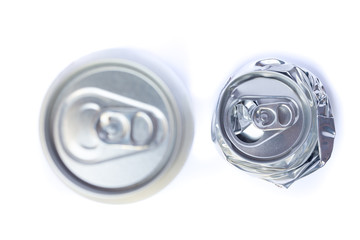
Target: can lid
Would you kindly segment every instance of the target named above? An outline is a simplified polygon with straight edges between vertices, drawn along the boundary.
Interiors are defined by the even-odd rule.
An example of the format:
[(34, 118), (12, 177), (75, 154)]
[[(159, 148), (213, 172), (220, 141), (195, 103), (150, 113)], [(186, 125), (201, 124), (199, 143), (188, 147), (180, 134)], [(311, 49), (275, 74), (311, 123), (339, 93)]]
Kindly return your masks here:
[(217, 143), (229, 162), (242, 169), (274, 183), (287, 187), (295, 180), (321, 167), (329, 158), (331, 154), (335, 132), (334, 123), (328, 98), (319, 79), (309, 72), (296, 66), (277, 59), (267, 59), (259, 61), (247, 68), (243, 68), (233, 75), (221, 91), (212, 126), (212, 139)]
[(110, 202), (129, 202), (141, 199), (152, 194), (162, 188), (177, 174), (187, 157), (191, 146), (193, 135), (193, 120), (187, 93), (179, 78), (167, 67), (156, 59), (143, 52), (120, 49), (112, 49), (95, 53), (78, 60), (63, 71), (50, 88), (44, 101), (40, 119), (40, 134), (43, 147), (51, 166), (64, 182), (80, 193), (96, 200)]
[[(240, 153), (255, 161), (264, 161), (277, 160), (281, 157), (297, 150), (299, 146), (303, 144), (309, 135), (310, 128), (316, 126), (316, 119), (312, 118), (312, 112), (315, 113), (316, 109), (311, 99), (308, 99), (295, 82), (279, 74), (275, 73), (262, 71), (263, 72), (253, 72), (239, 77), (228, 86), (229, 90), (224, 96), (224, 105), (222, 117), (224, 124), (224, 129), (231, 142), (236, 146)], [(308, 143), (314, 145), (316, 141), (314, 140)]]

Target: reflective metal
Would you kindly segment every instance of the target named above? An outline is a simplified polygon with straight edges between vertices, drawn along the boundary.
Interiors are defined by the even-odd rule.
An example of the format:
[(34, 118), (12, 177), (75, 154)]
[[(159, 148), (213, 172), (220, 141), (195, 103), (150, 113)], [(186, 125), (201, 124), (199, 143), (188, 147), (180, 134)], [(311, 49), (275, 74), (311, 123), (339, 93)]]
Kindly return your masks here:
[(154, 193), (166, 185), (179, 171), (187, 157), (192, 142), (193, 132), (193, 120), (187, 92), (177, 75), (155, 58), (143, 52), (127, 50), (112, 49), (96, 53), (83, 58), (72, 64), (61, 73), (49, 90), (43, 104), (40, 122), (40, 133), (44, 151), (53, 169), (63, 181), (78, 192), (92, 199), (109, 202), (128, 202), (141, 199)]
[(332, 152), (335, 133), (334, 121), (328, 97), (320, 80), (310, 72), (294, 65), (277, 59), (266, 59), (257, 62), (253, 65), (241, 69), (228, 80), (220, 94), (212, 122), (212, 138), (226, 159), (235, 166), (249, 173), (281, 186), (288, 187), (295, 181), (309, 174), (323, 166), (329, 159)]

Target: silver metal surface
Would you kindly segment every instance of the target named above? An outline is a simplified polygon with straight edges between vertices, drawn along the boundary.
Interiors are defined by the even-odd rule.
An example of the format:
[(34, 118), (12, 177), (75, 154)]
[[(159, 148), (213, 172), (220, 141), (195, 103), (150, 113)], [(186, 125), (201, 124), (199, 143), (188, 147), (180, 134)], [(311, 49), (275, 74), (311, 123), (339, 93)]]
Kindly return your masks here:
[(328, 97), (319, 79), (308, 71), (277, 59), (266, 59), (257, 62), (247, 68), (242, 68), (230, 78), (221, 91), (212, 122), (212, 139), (220, 149), (221, 152), (230, 163), (247, 172), (281, 186), (288, 187), (295, 181), (302, 177), (307, 175), (323, 166), (329, 159), (332, 151), (335, 134), (334, 121)]
[(84, 195), (97, 200), (109, 202), (128, 202), (138, 200), (148, 196), (165, 186), (178, 172), (186, 159), (192, 142), (193, 132), (193, 121), (187, 93), (180, 80), (172, 71), (157, 60), (145, 53), (127, 50), (112, 49), (96, 53), (83, 58), (72, 64), (61, 73), (49, 90), (43, 104), (40, 120), (40, 134), (44, 151), (51, 166), (62, 180), (72, 188)]

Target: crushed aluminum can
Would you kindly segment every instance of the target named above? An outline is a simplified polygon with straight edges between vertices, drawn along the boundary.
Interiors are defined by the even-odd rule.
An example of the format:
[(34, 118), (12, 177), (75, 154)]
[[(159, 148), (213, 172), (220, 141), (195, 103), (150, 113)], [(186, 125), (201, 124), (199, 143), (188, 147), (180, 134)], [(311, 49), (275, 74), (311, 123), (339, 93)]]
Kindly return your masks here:
[(310, 72), (295, 65), (276, 59), (265, 59), (243, 68), (237, 72), (227, 81), (220, 94), (213, 118), (211, 131), (213, 140), (219, 148), (221, 152), (230, 163), (244, 171), (282, 187), (288, 187), (297, 180), (321, 168), (329, 159), (332, 151), (335, 134), (334, 120), (329, 99), (320, 80)]
[(40, 119), (40, 136), (43, 149), (50, 165), (58, 176), (70, 187), (84, 196), (100, 201), (115, 203), (122, 203), (140, 200), (158, 191), (171, 181), (180, 170), (189, 153), (193, 137), (193, 120), (188, 94), (182, 82), (175, 73), (160, 61), (146, 53), (138, 51), (121, 49), (111, 49), (92, 54), (77, 61), (65, 69), (57, 78), (49, 90), (43, 102)]

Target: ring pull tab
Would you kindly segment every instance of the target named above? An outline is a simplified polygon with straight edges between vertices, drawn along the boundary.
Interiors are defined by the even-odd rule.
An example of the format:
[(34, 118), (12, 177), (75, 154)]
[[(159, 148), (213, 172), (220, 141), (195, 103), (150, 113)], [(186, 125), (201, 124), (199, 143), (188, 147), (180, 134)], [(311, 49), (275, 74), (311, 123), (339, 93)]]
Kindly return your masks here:
[(232, 111), (230, 114), (230, 122), (232, 130), (235, 136), (243, 142), (247, 144), (251, 144), (253, 143), (260, 144), (266, 140), (278, 134), (294, 125), (297, 121), (299, 117), (299, 110), (297, 105), (294, 100), (288, 97), (250, 96), (245, 96), (241, 97), (237, 96), (241, 99), (233, 105)]
[(165, 139), (168, 127), (167, 119), (161, 111), (155, 107), (139, 101), (115, 94), (111, 92), (96, 88), (89, 87), (77, 90), (67, 97), (61, 106), (62, 110), (60, 125), (60, 132), (64, 147), (66, 151), (75, 161), (88, 164), (92, 164), (120, 158), (126, 156), (135, 154), (155, 148)]
[(99, 138), (104, 142), (110, 144), (120, 144), (121, 142), (130, 131), (131, 126), (129, 121), (124, 114), (111, 111), (108, 110), (100, 114), (99, 120), (96, 127)]
[(280, 130), (285, 129), (292, 126), (295, 122), (297, 116), (294, 107), (290, 103), (286, 102), (276, 102), (278, 103), (264, 104), (258, 105), (254, 110), (252, 119), (257, 127), (265, 131), (274, 130)]
[(137, 111), (135, 109), (134, 113), (129, 116), (130, 114), (125, 115), (124, 113), (108, 110), (101, 113), (96, 127), (99, 138), (104, 142), (108, 144), (132, 144), (136, 146), (140, 146), (149, 145), (155, 134), (156, 119), (149, 113), (142, 111)]

